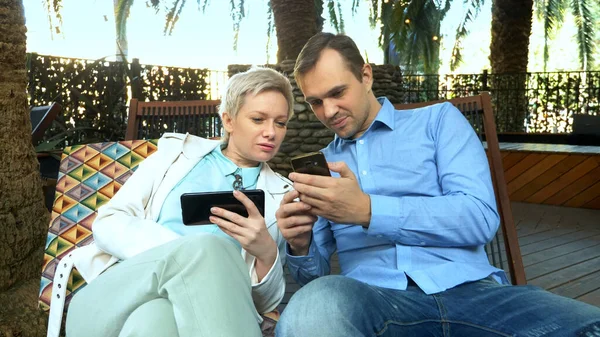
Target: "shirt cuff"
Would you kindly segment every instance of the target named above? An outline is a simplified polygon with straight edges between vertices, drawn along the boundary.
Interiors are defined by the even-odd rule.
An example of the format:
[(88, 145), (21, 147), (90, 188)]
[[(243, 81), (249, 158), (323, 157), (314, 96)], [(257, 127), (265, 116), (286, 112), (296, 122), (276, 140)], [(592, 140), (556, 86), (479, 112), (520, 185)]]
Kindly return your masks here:
[(260, 282), (257, 282), (258, 276), (256, 272), (256, 259), (254, 265), (252, 265), (251, 274), (252, 276), (256, 275), (256, 278), (252, 277), (251, 276), (252, 282), (252, 288), (255, 288), (260, 286), (266, 283), (272, 277), (275, 272), (276, 268), (282, 268), (279, 258), (279, 250), (277, 250), (277, 255), (275, 260), (273, 264), (268, 272), (263, 278)]
[(387, 196), (375, 195), (370, 195), (371, 205), (371, 218), (369, 226), (366, 230), (367, 234), (370, 235), (380, 237), (384, 236), (392, 238), (396, 236), (397, 232), (400, 227), (402, 216), (402, 205), (400, 198)]
[(317, 266), (317, 257), (320, 256), (314, 240), (311, 240), (311, 245), (310, 243), (308, 254), (304, 256), (299, 256), (291, 255), (290, 250), (289, 244), (286, 243), (286, 260), (289, 267), (296, 268), (300, 268), (304, 270), (315, 270)]

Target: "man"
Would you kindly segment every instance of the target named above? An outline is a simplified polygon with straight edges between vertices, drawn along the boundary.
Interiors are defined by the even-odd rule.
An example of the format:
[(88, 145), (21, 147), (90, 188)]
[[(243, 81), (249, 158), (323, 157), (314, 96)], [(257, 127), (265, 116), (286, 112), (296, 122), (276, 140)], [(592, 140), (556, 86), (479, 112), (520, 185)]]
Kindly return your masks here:
[[(295, 190), (286, 194), (277, 213), (278, 224), (287, 242), (288, 266), (294, 278), (304, 286), (292, 297), (277, 326), (277, 336), (593, 336), (600, 333), (600, 309), (529, 286), (510, 286), (504, 272), (491, 266), (483, 247), (496, 233), (499, 223), (487, 159), (481, 144), (467, 120), (449, 102), (415, 110), (396, 111), (387, 99), (375, 97), (372, 91), (373, 76), (371, 66), (365, 63), (353, 41), (346, 36), (320, 33), (309, 40), (298, 57), (295, 69), (296, 80), (318, 119), (337, 134), (334, 140), (323, 150), (336, 177), (325, 177), (294, 173), (290, 174)], [(331, 254), (337, 250), (342, 276), (329, 276)]]

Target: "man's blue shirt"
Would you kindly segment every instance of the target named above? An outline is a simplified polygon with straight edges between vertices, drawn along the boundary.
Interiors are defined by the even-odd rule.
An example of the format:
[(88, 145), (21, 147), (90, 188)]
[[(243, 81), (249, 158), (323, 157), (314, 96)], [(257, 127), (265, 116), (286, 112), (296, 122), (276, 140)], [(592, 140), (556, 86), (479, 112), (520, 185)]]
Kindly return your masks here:
[(337, 250), (342, 274), (376, 286), (397, 289), (407, 289), (407, 275), (427, 294), (437, 293), (465, 282), (479, 280), (492, 274), (498, 282), (509, 283), (504, 272), (490, 265), (483, 246), (494, 237), (499, 225), (499, 221), (487, 158), (481, 143), (471, 126), (461, 113), (449, 103), (437, 104), (429, 107), (410, 110), (396, 110), (386, 98), (379, 98), (382, 108), (368, 130), (358, 139), (343, 139), (336, 137), (323, 151), (329, 162), (344, 161), (356, 176), (362, 189), (371, 199), (371, 219), (368, 229), (358, 225), (334, 223), (320, 216), (313, 229), (313, 238), (307, 256), (287, 256), (288, 266), (294, 278), (301, 284), (330, 272), (329, 258)]

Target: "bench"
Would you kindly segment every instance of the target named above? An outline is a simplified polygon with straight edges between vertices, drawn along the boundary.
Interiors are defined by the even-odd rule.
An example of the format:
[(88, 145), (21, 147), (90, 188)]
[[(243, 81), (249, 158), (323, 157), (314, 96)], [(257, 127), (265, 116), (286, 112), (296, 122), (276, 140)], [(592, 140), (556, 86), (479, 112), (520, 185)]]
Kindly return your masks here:
[(126, 132), (125, 140), (157, 139), (161, 137), (163, 133), (168, 132), (188, 133), (205, 138), (217, 137), (221, 135), (221, 121), (217, 111), (221, 100), (204, 100), (176, 101), (162, 102), (158, 101), (148, 102), (142, 102), (135, 99), (130, 100), (127, 129)]

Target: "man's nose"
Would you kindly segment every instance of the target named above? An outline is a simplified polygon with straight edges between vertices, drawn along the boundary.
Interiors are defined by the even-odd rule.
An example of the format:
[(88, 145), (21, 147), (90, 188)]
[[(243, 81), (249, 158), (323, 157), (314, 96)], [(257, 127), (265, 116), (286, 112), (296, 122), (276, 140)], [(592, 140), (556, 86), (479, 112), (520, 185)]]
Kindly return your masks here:
[(329, 119), (333, 117), (338, 113), (339, 109), (338, 105), (333, 101), (331, 100), (324, 100), (323, 104), (324, 108), (325, 117)]

